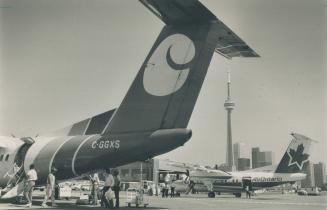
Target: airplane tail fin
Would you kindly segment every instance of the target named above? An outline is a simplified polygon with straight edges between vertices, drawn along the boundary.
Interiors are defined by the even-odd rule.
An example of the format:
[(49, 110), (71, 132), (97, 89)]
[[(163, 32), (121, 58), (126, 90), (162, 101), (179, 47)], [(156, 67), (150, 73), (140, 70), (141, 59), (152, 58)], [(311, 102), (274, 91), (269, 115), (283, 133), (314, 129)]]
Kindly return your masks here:
[(152, 131), (160, 129), (186, 128), (194, 107), (212, 57), (214, 52), (218, 52), (227, 58), (238, 57), (258, 57), (258, 55), (243, 41), (225, 25), (220, 21), (204, 6), (197, 0), (141, 0), (139, 1), (166, 24), (162, 30), (141, 67), (136, 77), (121, 104), (107, 126), (104, 133), (123, 133)]
[(306, 168), (307, 164), (309, 164), (309, 151), (311, 144), (313, 140), (303, 135), (295, 133), (290, 134), (294, 137), (287, 149), (275, 171), (277, 173), (297, 173), (303, 171), (301, 170)]

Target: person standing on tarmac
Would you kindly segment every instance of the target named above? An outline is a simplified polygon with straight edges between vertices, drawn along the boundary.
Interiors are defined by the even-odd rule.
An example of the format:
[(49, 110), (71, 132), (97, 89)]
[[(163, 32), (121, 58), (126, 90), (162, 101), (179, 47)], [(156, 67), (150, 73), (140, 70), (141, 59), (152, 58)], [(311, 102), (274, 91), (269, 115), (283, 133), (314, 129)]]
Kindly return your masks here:
[(114, 192), (116, 201), (115, 206), (115, 208), (119, 208), (119, 199), (120, 183), (121, 181), (119, 176), (119, 172), (120, 171), (116, 170), (114, 172), (114, 190), (113, 188)]
[(171, 197), (175, 197), (175, 185), (176, 184), (172, 183), (170, 188), (171, 192)]
[(111, 173), (110, 174), (110, 169), (106, 169), (105, 181), (102, 194), (101, 201), (101, 206), (103, 206), (107, 208), (113, 209), (113, 202), (112, 200), (108, 201), (108, 199), (106, 197), (106, 192), (114, 186), (114, 179)]
[(246, 187), (246, 198), (250, 198), (249, 199), (251, 198), (250, 188), (248, 184)]
[(91, 178), (92, 186), (92, 194), (93, 202), (92, 204), (94, 205), (98, 205), (98, 197), (99, 181), (100, 183), (98, 175), (96, 172), (93, 177), (89, 177)]
[(35, 183), (37, 180), (38, 179), (34, 164), (31, 164), (30, 166), (30, 170), (27, 172), (26, 177), (27, 182), (25, 187), (25, 191), (24, 194), (28, 202), (25, 207), (32, 207), (32, 194), (34, 189)]
[(44, 200), (42, 204), (42, 207), (47, 207), (46, 202), (47, 204), (47, 200), (51, 197), (51, 205), (52, 207), (56, 206), (55, 201), (55, 175), (54, 175), (57, 170), (55, 167), (52, 167), (50, 172), (47, 178), (46, 192)]

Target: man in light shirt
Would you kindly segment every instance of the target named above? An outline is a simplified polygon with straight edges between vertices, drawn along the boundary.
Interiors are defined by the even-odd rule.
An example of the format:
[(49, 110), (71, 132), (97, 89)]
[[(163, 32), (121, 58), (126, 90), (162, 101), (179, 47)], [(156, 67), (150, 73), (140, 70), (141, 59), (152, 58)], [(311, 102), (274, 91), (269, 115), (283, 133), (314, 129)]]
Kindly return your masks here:
[(42, 207), (47, 207), (46, 202), (47, 204), (47, 200), (51, 197), (51, 206), (56, 206), (55, 201), (55, 175), (54, 175), (57, 170), (55, 167), (52, 167), (50, 172), (47, 178), (46, 192), (44, 200), (42, 204)]
[(34, 189), (35, 183), (37, 180), (38, 179), (36, 170), (35, 169), (34, 164), (31, 164), (30, 166), (30, 170), (27, 172), (26, 177), (26, 181), (25, 192), (25, 196), (28, 202), (26, 206), (27, 207), (31, 207), (32, 205), (32, 194)]
[(114, 185), (114, 178), (112, 174), (110, 173), (110, 169), (106, 169), (105, 181), (104, 185), (103, 190), (101, 201), (102, 206), (105, 206), (106, 208), (110, 208), (112, 209), (113, 207), (113, 203), (111, 199), (111, 202), (108, 201), (105, 195), (107, 191), (113, 187)]

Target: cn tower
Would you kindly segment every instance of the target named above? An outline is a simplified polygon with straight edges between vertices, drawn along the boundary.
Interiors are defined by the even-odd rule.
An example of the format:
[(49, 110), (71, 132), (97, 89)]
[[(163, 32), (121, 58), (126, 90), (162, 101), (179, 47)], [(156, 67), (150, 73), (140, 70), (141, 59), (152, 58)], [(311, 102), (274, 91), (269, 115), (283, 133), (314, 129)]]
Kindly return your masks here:
[(227, 112), (227, 144), (226, 163), (227, 167), (232, 171), (234, 170), (234, 164), (232, 146), (232, 136), (231, 119), (231, 115), (232, 111), (234, 108), (235, 104), (232, 100), (230, 94), (230, 88), (231, 84), (230, 75), (230, 71), (228, 71), (227, 91), (227, 98), (225, 101), (224, 106)]

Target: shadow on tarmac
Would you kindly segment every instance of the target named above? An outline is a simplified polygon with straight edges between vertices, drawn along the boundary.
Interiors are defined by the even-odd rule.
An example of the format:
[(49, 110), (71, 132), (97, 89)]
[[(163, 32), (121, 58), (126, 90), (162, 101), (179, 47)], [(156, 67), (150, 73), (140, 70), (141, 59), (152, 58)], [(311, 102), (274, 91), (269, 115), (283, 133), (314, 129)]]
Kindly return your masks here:
[[(76, 209), (83, 209), (102, 210), (107, 209), (99, 206), (85, 205), (77, 205), (74, 203), (58, 203), (56, 207), (51, 207), (51, 205), (48, 207), (44, 207), (46, 208), (41, 207), (42, 202), (40, 201), (33, 201), (33, 204), (31, 208), (27, 208), (23, 205), (13, 204), (11, 204), (11, 208), (12, 207), (15, 209), (19, 208), (20, 209), (31, 209), (29, 210), (36, 209), (61, 209), (65, 210)], [(136, 209), (140, 210), (142, 209), (151, 210), (166, 209), (168, 208), (156, 207), (150, 207), (152, 206), (144, 207), (142, 206), (137, 208), (132, 206), (132, 207), (123, 206), (119, 208), (119, 210)]]

